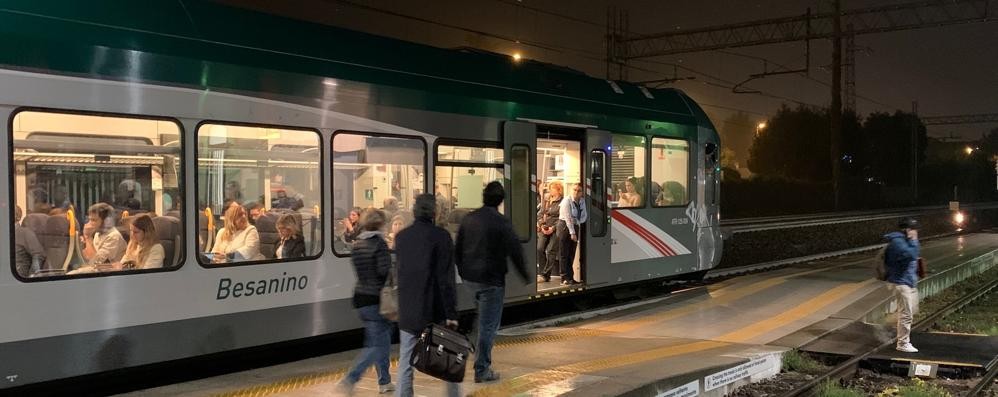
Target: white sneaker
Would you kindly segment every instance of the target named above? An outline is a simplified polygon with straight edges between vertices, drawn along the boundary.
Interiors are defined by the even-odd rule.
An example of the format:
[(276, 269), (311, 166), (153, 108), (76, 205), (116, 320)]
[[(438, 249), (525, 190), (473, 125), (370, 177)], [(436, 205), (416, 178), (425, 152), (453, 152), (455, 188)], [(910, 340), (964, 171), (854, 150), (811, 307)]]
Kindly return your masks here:
[(911, 343), (907, 343), (905, 344), (896, 346), (896, 350), (899, 351), (909, 353), (915, 353), (919, 351), (918, 349), (914, 347)]
[(379, 394), (382, 394), (389, 393), (395, 390), (395, 386), (393, 383), (389, 383), (384, 385), (379, 385)]

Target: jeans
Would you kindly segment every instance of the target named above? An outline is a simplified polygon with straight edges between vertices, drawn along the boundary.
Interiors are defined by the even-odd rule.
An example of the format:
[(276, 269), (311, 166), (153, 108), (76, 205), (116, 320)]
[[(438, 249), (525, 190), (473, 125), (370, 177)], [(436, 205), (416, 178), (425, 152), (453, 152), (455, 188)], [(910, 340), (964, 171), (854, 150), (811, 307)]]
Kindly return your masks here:
[(890, 287), (893, 292), (896, 299), (898, 308), (897, 345), (900, 346), (910, 343), (910, 334), (914, 314), (918, 312), (918, 304), (919, 302), (917, 289), (901, 284), (891, 284)]
[(489, 375), (491, 370), (492, 358), (491, 354), (495, 337), (499, 327), (502, 315), (504, 296), (504, 286), (495, 286), (465, 281), (475, 294), (479, 318), (476, 357), (474, 368), (476, 379)]
[(389, 360), (391, 341), (392, 324), (379, 314), (379, 305), (368, 305), (357, 309), (359, 315), (364, 324), (365, 333), (364, 348), (345, 377), (345, 381), (352, 385), (358, 382), (362, 375), (371, 365), (375, 365), (379, 385), (385, 385), (391, 382), (391, 378), (389, 370)]
[[(400, 330), (400, 354), (397, 378), (399, 383), (395, 395), (397, 397), (413, 397), (413, 380), (414, 372), (409, 360), (420, 336), (411, 333), (405, 330)], [(446, 387), (446, 392), (448, 397), (458, 397), (461, 395), (460, 390), (460, 384), (447, 382)]]
[[(567, 224), (563, 221), (559, 221), (557, 229), (557, 234), (560, 241), (560, 249), (561, 277), (562, 281), (574, 281), (574, 261), (578, 242), (571, 239), (571, 233), (568, 228)], [(574, 226), (576, 236), (579, 236), (579, 226)]]

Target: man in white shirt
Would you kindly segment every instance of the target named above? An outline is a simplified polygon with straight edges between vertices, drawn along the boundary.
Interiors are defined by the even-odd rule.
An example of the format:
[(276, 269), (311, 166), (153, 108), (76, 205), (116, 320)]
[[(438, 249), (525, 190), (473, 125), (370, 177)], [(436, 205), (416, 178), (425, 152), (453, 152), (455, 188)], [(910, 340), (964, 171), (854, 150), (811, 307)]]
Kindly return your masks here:
[(583, 197), (582, 184), (577, 184), (573, 187), (572, 194), (566, 195), (560, 204), (559, 219), (557, 230), (557, 235), (560, 242), (560, 259), (562, 285), (568, 285), (577, 284), (574, 278), (574, 271), (573, 267), (576, 248), (581, 235), (580, 226), (588, 220), (588, 215)]

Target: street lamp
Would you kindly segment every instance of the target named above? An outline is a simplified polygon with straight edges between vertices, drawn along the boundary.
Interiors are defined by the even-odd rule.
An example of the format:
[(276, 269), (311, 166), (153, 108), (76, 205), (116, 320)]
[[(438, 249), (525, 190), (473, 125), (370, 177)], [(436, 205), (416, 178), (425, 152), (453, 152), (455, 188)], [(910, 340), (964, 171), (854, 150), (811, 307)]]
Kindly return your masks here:
[(766, 122), (761, 122), (757, 124), (755, 133), (757, 137), (758, 136), (759, 136), (762, 129), (766, 128), (767, 125)]

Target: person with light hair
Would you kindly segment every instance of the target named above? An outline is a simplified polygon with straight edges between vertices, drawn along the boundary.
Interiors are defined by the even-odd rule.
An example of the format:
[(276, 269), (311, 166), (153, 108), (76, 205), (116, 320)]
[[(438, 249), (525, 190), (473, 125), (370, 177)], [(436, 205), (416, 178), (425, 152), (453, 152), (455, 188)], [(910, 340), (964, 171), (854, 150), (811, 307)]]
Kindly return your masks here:
[(301, 228), (301, 222), (298, 214), (292, 213), (287, 213), (280, 216), (276, 222), (276, 227), (280, 237), (280, 241), (275, 251), (276, 259), (297, 258), (306, 256), (305, 242), (302, 236)]
[(249, 261), (264, 260), (265, 258), (260, 251), (260, 239), (257, 229), (249, 223), (246, 211), (238, 202), (232, 201), (223, 214), (224, 227), (218, 231), (215, 240), (215, 245), (211, 251), (214, 255), (212, 261), (218, 263), (233, 261)]

